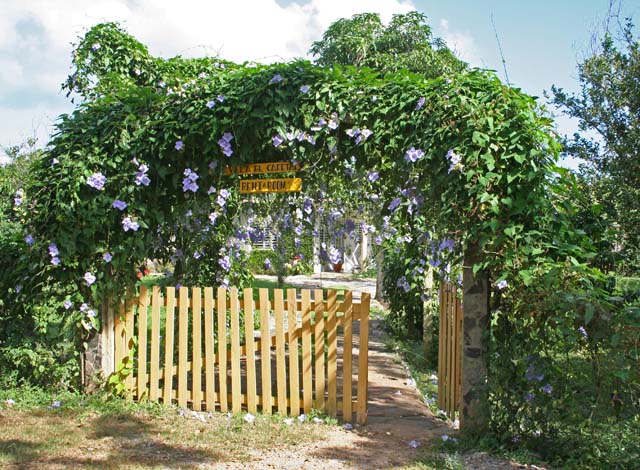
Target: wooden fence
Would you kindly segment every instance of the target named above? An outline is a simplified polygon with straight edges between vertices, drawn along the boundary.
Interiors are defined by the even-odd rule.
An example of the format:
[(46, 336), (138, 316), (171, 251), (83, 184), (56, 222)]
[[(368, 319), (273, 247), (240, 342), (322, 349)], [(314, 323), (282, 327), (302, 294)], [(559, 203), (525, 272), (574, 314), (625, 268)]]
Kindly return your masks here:
[(244, 289), (242, 300), (236, 288), (218, 288), (215, 297), (213, 288), (154, 288), (141, 287), (139, 296), (122, 304), (115, 322), (115, 364), (133, 360), (133, 372), (125, 380), (129, 397), (169, 403), (198, 410), (241, 411), (271, 413), (275, 409), (279, 414), (296, 416), (317, 409), (335, 418), (340, 411), (344, 422), (351, 422), (355, 410), (358, 423), (365, 424), (367, 417), (369, 294), (362, 292), (360, 303), (353, 302), (353, 293), (346, 290), (340, 299), (336, 290), (316, 290), (274, 289), (272, 299), (268, 289)]
[(457, 294), (457, 289), (454, 284), (442, 283), (439, 290), (439, 303), (440, 307), (439, 318), (439, 343), (438, 366), (438, 407), (445, 412), (450, 419), (454, 419), (455, 413), (459, 411), (459, 405), (461, 397), (461, 340), (463, 314), (462, 303)]

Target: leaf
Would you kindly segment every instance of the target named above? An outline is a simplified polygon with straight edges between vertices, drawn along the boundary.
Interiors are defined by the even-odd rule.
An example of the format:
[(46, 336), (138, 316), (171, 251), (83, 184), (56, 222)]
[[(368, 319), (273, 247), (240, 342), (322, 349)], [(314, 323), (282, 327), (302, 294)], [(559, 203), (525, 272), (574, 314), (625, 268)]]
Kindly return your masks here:
[(593, 305), (592, 304), (588, 304), (585, 308), (585, 312), (584, 319), (585, 325), (588, 325), (592, 320), (595, 314), (595, 310)]

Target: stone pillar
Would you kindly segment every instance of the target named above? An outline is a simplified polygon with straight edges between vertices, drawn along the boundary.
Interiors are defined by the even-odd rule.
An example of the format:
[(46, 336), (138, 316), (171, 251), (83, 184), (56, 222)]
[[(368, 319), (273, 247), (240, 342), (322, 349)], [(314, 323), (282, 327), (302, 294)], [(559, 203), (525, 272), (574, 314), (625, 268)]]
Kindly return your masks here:
[(92, 391), (97, 385), (93, 379), (98, 378), (105, 379), (115, 371), (115, 335), (114, 326), (115, 320), (113, 307), (104, 302), (100, 310), (100, 329), (89, 341), (84, 355), (83, 368), (83, 384), (86, 391)]
[(375, 299), (379, 302), (383, 302), (383, 291), (384, 273), (383, 269), (384, 255), (384, 250), (380, 246), (378, 252), (376, 256), (377, 274), (376, 279), (376, 286)]
[(474, 245), (468, 248), (464, 255), (463, 278), (463, 311), (461, 380), (462, 384), (461, 397), (460, 429), (463, 434), (470, 436), (479, 436), (487, 430), (489, 416), (488, 395), (488, 369), (487, 365), (488, 355), (487, 347), (489, 328), (489, 294), (488, 273), (482, 270), (473, 275), (473, 265), (481, 260), (478, 247)]
[(369, 239), (369, 235), (362, 231), (361, 237), (360, 250), (360, 259), (358, 260), (359, 264), (360, 272), (363, 273), (367, 266), (368, 252), (369, 250), (368, 245)]

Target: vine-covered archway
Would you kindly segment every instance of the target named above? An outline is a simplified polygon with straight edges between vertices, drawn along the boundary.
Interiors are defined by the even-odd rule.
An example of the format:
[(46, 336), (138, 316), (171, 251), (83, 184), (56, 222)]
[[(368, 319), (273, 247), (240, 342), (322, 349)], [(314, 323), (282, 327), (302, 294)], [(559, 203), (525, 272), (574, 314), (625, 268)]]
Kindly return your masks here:
[(481, 335), (487, 329), (488, 272), (495, 281), (526, 274), (522, 261), (534, 250), (547, 249), (540, 217), (551, 217), (545, 190), (558, 150), (548, 118), (544, 117), (534, 99), (502, 84), (493, 73), (477, 70), (431, 80), (407, 72), (380, 76), (371, 70), (339, 67), (321, 68), (304, 61), (267, 65), (231, 63), (215, 59), (161, 59), (150, 56), (145, 47), (112, 23), (92, 28), (75, 48), (74, 72), (67, 82), (68, 91), (84, 99), (73, 114), (62, 117), (45, 158), (38, 163), (36, 181), (24, 194), (25, 236), (37, 273), (30, 277), (32, 283), (58, 282), (58, 303), (80, 319), (89, 333), (99, 327), (98, 316), (85, 314), (107, 296), (121, 295), (135, 280), (135, 268), (149, 258), (174, 258), (187, 282), (205, 279), (220, 283), (242, 284), (243, 247), (250, 238), (251, 224), (239, 224), (245, 198), (236, 190), (238, 177), (224, 168), (248, 163), (284, 161), (299, 164), (304, 191), (290, 202), (290, 226), (301, 232), (317, 230), (317, 214), (348, 231), (346, 212), (366, 205), (368, 229), (379, 234), (378, 242), (390, 246), (413, 244), (420, 255), (408, 262), (403, 284), (409, 290), (422, 288), (421, 276), (426, 264), (443, 269), (447, 263), (465, 261), (465, 351), (463, 365), (465, 376), (463, 422), (470, 432), (486, 425), (486, 413), (481, 412), (487, 372)]

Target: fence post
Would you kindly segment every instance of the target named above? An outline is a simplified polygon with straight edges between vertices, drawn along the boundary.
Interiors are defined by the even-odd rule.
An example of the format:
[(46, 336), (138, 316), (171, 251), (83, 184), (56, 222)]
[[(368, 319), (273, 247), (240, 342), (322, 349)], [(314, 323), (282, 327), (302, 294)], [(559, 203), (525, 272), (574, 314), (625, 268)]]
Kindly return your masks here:
[(464, 313), (462, 331), (461, 398), (460, 429), (464, 434), (472, 436), (480, 435), (487, 430), (489, 414), (487, 395), (487, 340), (489, 325), (489, 296), (488, 273), (484, 269), (473, 274), (473, 265), (479, 262), (481, 258), (478, 245), (471, 245), (464, 254), (463, 279), (463, 309)]

